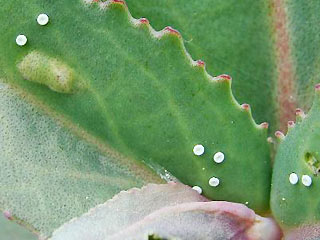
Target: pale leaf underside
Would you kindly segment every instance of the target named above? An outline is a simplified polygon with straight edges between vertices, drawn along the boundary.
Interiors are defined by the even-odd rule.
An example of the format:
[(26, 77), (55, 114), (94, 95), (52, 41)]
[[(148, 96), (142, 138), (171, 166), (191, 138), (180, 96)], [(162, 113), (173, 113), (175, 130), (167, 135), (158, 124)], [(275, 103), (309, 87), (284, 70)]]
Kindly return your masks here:
[(160, 182), (156, 177), (152, 178), (149, 172), (138, 163), (135, 167), (141, 170), (135, 172), (132, 165), (125, 165), (124, 162), (131, 163), (119, 154), (114, 154), (111, 149), (105, 151), (73, 135), (50, 118), (35, 109), (20, 95), (7, 85), (0, 84), (0, 90), (0, 161), (1, 165), (0, 172), (1, 179), (0, 190), (0, 209), (7, 212), (14, 219), (23, 224), (31, 227), (35, 231), (44, 236), (50, 235), (53, 230), (64, 222), (75, 216), (79, 216), (90, 208), (111, 198), (121, 190), (143, 185), (151, 181)]
[(92, 209), (86, 214), (65, 224), (56, 231), (55, 231), (51, 240), (83, 240), (88, 239), (95, 240), (148, 239), (148, 236), (152, 234), (165, 239), (177, 238), (180, 239), (232, 239), (275, 240), (280, 239), (281, 235), (280, 231), (276, 224), (270, 219), (258, 217), (252, 210), (241, 204), (222, 202), (209, 202), (192, 189), (181, 184), (174, 183), (170, 183), (165, 185), (148, 185), (140, 190), (135, 189), (128, 192), (122, 192), (104, 204)]

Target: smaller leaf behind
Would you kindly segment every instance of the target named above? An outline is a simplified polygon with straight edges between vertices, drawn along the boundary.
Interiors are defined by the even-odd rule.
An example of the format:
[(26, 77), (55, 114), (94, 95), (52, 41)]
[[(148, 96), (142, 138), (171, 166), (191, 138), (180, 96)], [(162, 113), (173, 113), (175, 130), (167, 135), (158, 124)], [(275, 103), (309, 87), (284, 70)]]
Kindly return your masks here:
[[(320, 184), (319, 174), (320, 166), (320, 151), (319, 147), (320, 143), (320, 85), (317, 85), (313, 105), (309, 113), (306, 116), (301, 109), (297, 109), (297, 121), (294, 125), (293, 121), (289, 121), (288, 126), (289, 130), (287, 135), (285, 136), (278, 132), (277, 135), (282, 139), (276, 155), (272, 180), (271, 199), (271, 208), (273, 213), (276, 218), (282, 225), (291, 227), (303, 224), (310, 224), (320, 221), (320, 201), (318, 197), (320, 193), (319, 183)], [(298, 181), (295, 185), (293, 180), (288, 181), (291, 174), (298, 176)], [(310, 184), (310, 186), (304, 186)]]

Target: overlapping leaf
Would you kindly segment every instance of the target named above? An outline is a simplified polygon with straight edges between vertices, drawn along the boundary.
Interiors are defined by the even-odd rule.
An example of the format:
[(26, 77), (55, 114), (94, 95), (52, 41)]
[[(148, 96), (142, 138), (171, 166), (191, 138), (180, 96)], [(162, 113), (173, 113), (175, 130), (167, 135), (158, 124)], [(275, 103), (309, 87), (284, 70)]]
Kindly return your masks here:
[(53, 233), (52, 240), (81, 240), (89, 239), (93, 240), (142, 239), (149, 239), (148, 236), (155, 235), (164, 239), (219, 239), (238, 239), (275, 240), (280, 239), (281, 233), (276, 224), (270, 219), (258, 217), (254, 212), (243, 205), (239, 204), (224, 202), (208, 202), (195, 191), (188, 187), (181, 184), (171, 183), (164, 185), (149, 185), (140, 190), (135, 189), (128, 192), (122, 192), (107, 202), (91, 210), (82, 216), (67, 223)]

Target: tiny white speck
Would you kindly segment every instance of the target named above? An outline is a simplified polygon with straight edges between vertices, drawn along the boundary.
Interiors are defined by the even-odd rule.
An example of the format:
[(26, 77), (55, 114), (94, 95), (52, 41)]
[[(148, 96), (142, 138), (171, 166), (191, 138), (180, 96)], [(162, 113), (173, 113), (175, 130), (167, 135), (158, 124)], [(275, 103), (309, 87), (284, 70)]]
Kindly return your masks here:
[(199, 156), (203, 154), (204, 153), (204, 149), (203, 145), (199, 144), (198, 144), (194, 146), (193, 151), (195, 155)]
[(307, 175), (303, 175), (302, 178), (302, 183), (303, 185), (308, 187), (311, 186), (312, 182), (312, 178), (311, 177)]
[(244, 203), (247, 205), (250, 203), (248, 201)]
[(223, 153), (222, 152), (218, 152), (214, 154), (213, 160), (217, 163), (222, 163), (223, 162), (225, 157)]
[(18, 35), (16, 39), (16, 41), (17, 45), (22, 46), (24, 46), (27, 42), (27, 37), (26, 36), (21, 34), (22, 35)]
[(202, 194), (202, 190), (201, 187), (197, 186), (195, 186), (191, 188), (196, 191), (200, 194)]
[(202, 170), (205, 170), (205, 168), (202, 168)]
[(213, 187), (217, 187), (220, 183), (220, 180), (218, 178), (214, 177), (213, 177), (209, 179), (209, 185)]
[(297, 184), (299, 180), (299, 178), (297, 174), (295, 173), (291, 173), (289, 176), (289, 182), (293, 185)]
[(47, 14), (40, 14), (37, 18), (37, 20), (38, 24), (43, 26), (47, 24), (49, 22), (49, 18)]
[(285, 201), (287, 199), (283, 198), (282, 197), (282, 201)]
[(87, 196), (84, 198), (87, 200), (90, 198)]

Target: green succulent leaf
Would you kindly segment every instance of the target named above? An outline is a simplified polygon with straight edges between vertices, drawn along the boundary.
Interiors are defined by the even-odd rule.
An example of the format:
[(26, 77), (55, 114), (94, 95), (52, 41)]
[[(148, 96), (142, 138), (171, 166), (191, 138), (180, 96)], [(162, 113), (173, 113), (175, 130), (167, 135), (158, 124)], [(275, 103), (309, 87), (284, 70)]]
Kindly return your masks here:
[(0, 209), (11, 219), (23, 225), (42, 236), (50, 236), (53, 230), (73, 217), (79, 216), (91, 208), (111, 198), (123, 189), (129, 189), (136, 186), (142, 186), (149, 182), (162, 182), (157, 176), (138, 162), (131, 159), (127, 159), (111, 149), (105, 144), (86, 138), (86, 132), (61, 127), (56, 121), (40, 112), (29, 103), (26, 96), (18, 90), (5, 85), (0, 84), (0, 137), (1, 141), (0, 148), (0, 161), (1, 165), (0, 172)]
[[(266, 124), (257, 125), (252, 118), (249, 104), (238, 105), (231, 92), (231, 78), (225, 75), (212, 77), (206, 72), (202, 61), (193, 61), (185, 49), (182, 38), (178, 32), (171, 28), (166, 28), (159, 32), (154, 31), (145, 19), (136, 20), (131, 17), (124, 2), (118, 0), (88, 4), (78, 0), (46, 2), (35, 0), (28, 3), (21, 0), (17, 2), (4, 2), (1, 9), (0, 20), (15, 19), (15, 24), (8, 24), (1, 28), (0, 51), (0, 62), (4, 69), (3, 76), (9, 84), (13, 85), (32, 98), (35, 105), (40, 106), (63, 122), (67, 122), (79, 127), (99, 141), (107, 143), (118, 152), (131, 159), (138, 159), (158, 170), (172, 174), (184, 183), (192, 186), (196, 185), (201, 187), (204, 195), (213, 199), (245, 203), (258, 212), (267, 212), (269, 204), (270, 172), (270, 161)], [(51, 17), (48, 26), (39, 26), (35, 20), (36, 16), (44, 11)], [(29, 38), (27, 45), (20, 47), (15, 44), (14, 40), (17, 35), (23, 33)], [(196, 144), (203, 144), (206, 153), (198, 157), (191, 152)], [(226, 159), (220, 164), (213, 162), (213, 155), (221, 151)], [(216, 187), (210, 186), (209, 181), (212, 177), (218, 178), (221, 183)]]
[(268, 121), (274, 129), (277, 125), (277, 107), (276, 103), (277, 95), (277, 81), (276, 58), (273, 43), (273, 30), (272, 7), (269, 1), (258, 1), (244, 0), (240, 1), (228, 0), (204, 0), (198, 1), (172, 0), (127, 0), (129, 8), (134, 17), (146, 17), (156, 29), (161, 29), (166, 26), (169, 25), (179, 30), (185, 40), (184, 43), (187, 49), (194, 58), (204, 60), (207, 68), (210, 73), (217, 75), (226, 73), (232, 76), (234, 80), (233, 85), (233, 91), (236, 98), (241, 102), (247, 102), (251, 104), (254, 118), (258, 121)]
[(294, 226), (302, 224), (308, 224), (318, 222), (320, 219), (319, 209), (320, 203), (317, 197), (320, 193), (319, 187), (320, 157), (319, 147), (320, 133), (320, 106), (319, 85), (317, 85), (313, 105), (309, 113), (305, 116), (301, 109), (297, 110), (297, 123), (290, 122), (289, 131), (286, 136), (282, 135), (280, 145), (279, 145), (275, 161), (272, 181), (271, 202), (271, 207), (274, 215), (283, 225), (290, 226)]

